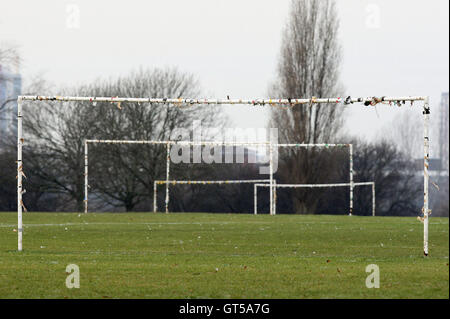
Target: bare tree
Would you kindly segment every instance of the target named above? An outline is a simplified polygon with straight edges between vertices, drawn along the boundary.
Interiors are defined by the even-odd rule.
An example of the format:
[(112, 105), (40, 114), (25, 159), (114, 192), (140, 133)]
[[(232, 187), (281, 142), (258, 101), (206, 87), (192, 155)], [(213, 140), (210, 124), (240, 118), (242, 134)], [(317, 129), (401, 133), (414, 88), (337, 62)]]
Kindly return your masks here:
[[(376, 214), (380, 216), (418, 216), (422, 205), (421, 197), (423, 182), (421, 175), (415, 169), (414, 160), (406, 155), (394, 144), (387, 140), (383, 140), (371, 143), (358, 139), (354, 139), (350, 142), (354, 145), (354, 182), (361, 182), (374, 181), (376, 189)], [(320, 192), (321, 200), (317, 208), (317, 213), (335, 214), (347, 212), (349, 205), (349, 193), (346, 187), (324, 189)], [(353, 205), (355, 215), (372, 215), (372, 194), (371, 187), (354, 187)], [(348, 155), (343, 152), (334, 157), (340, 168), (335, 173), (340, 181), (348, 179)]]
[[(9, 211), (17, 209), (17, 181), (16, 177), (17, 171), (17, 166), (16, 162), (17, 156), (17, 137), (12, 130), (8, 134), (1, 136), (0, 141), (0, 210), (5, 210)], [(49, 193), (48, 185), (35, 174), (33, 174), (34, 166), (29, 164), (26, 169), (26, 177), (25, 181), (26, 189), (26, 207), (34, 211), (52, 211), (68, 198)], [(27, 84), (23, 91), (31, 95), (47, 91), (50, 95), (50, 85), (44, 80), (42, 76), (36, 76), (28, 79)], [(2, 109), (3, 115), (9, 119), (16, 119), (17, 111), (10, 107), (16, 103), (18, 97), (12, 97), (3, 106), (9, 105)], [(25, 144), (24, 151), (27, 157), (30, 151), (29, 145)], [(43, 164), (41, 168), (46, 169), (47, 165)]]
[[(381, 131), (378, 137), (379, 141), (388, 140), (396, 146), (401, 156), (409, 160), (412, 164), (410, 168), (420, 175), (423, 170), (423, 126), (421, 113), (417, 110), (411, 109), (406, 109), (396, 116), (391, 122), (386, 124)], [(448, 216), (448, 174), (439, 174), (445, 171), (445, 156), (448, 152), (439, 156), (439, 148), (441, 143), (445, 145), (445, 141), (439, 141), (438, 137), (440, 132), (435, 128), (439, 128), (440, 121), (445, 120), (445, 118), (434, 117), (433, 122), (436, 125), (431, 125), (432, 130), (431, 141), (432, 148), (430, 153), (431, 157), (429, 168), (430, 176), (429, 204), (432, 209), (434, 216)], [(440, 113), (435, 112), (435, 115)]]
[[(338, 40), (339, 22), (334, 1), (292, 0), (289, 19), (284, 31), (278, 70), (278, 77), (271, 90), (271, 95), (287, 97), (324, 97), (337, 95), (341, 89), (339, 82), (339, 69), (341, 54), (341, 49)], [(282, 128), (279, 133), (279, 138), (284, 141), (297, 141), (307, 143), (334, 142), (343, 122), (342, 108), (338, 108), (325, 104), (315, 104), (308, 106), (296, 106), (283, 110), (274, 110), (271, 115), (271, 126)], [(281, 178), (293, 183), (312, 183), (325, 182), (330, 170), (334, 168), (334, 162), (317, 149), (298, 149), (294, 150), (280, 150), (280, 165), (278, 171)], [(297, 190), (293, 192), (294, 209), (298, 213), (306, 213), (314, 211), (318, 201), (314, 193)]]
[[(108, 103), (87, 103), (74, 102), (59, 104), (51, 102), (28, 108), (30, 115), (24, 118), (24, 126), (27, 133), (26, 140), (31, 145), (28, 149), (32, 173), (46, 182), (49, 191), (68, 195), (73, 200), (66, 205), (66, 209), (82, 210), (84, 197), (84, 139), (121, 139), (168, 140), (175, 129), (191, 127), (193, 119), (198, 119), (210, 124), (219, 121), (221, 117), (216, 108), (204, 108), (181, 105), (167, 105), (163, 104), (141, 105), (137, 103), (124, 103), (120, 105)], [(129, 211), (143, 201), (150, 202), (154, 179), (163, 177), (165, 166), (165, 150), (161, 147), (103, 147), (97, 145), (90, 150), (90, 176), (91, 194), (100, 198), (113, 207), (124, 207)], [(140, 70), (129, 75), (108, 81), (101, 81), (66, 92), (80, 96), (177, 97), (197, 96), (199, 92), (199, 84), (192, 75), (168, 68), (169, 69)]]
[[(420, 196), (423, 185), (419, 176), (417, 175), (413, 159), (407, 156), (388, 140), (383, 140), (376, 143), (368, 143), (360, 141), (354, 141), (355, 148), (354, 161), (355, 177), (356, 181), (374, 181), (376, 186), (377, 212), (378, 215), (394, 215), (398, 216), (407, 215), (419, 215), (421, 205)], [(368, 192), (365, 197), (355, 197), (355, 204), (364, 207), (363, 202), (370, 203), (370, 193)]]
[(404, 112), (399, 113), (393, 120), (385, 125), (376, 138), (381, 141), (386, 140), (391, 140), (397, 147), (399, 151), (412, 160), (413, 159), (418, 159), (422, 158), (423, 146), (423, 126), (421, 114), (409, 109), (405, 109)]
[(17, 46), (9, 45), (4, 45), (4, 44), (0, 46), (0, 64), (6, 65), (13, 68), (18, 69), (20, 65), (21, 61), (20, 55), (19, 53), (19, 49)]

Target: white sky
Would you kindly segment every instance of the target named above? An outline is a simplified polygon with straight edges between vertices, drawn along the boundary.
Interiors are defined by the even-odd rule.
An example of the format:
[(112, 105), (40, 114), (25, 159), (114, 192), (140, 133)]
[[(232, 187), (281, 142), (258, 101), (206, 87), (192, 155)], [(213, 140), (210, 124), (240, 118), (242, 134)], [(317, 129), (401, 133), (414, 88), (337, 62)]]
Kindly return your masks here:
[[(244, 98), (267, 97), (267, 89), (275, 75), (282, 31), (288, 14), (289, 1), (261, 0), (154, 0), (150, 1), (74, 0), (6, 1), (0, 1), (0, 42), (12, 43), (20, 46), (24, 61), (21, 70), (24, 77), (43, 72), (45, 78), (56, 84), (71, 85), (126, 73), (139, 67), (176, 66), (197, 76), (206, 96)], [(350, 96), (397, 95), (431, 95), (432, 107), (439, 103), (441, 92), (449, 90), (449, 2), (445, 0), (409, 0), (385, 1), (337, 0), (341, 25), (340, 36), (344, 51), (344, 61), (342, 69), (342, 82)], [(380, 106), (378, 112), (353, 106), (348, 117), (348, 128), (351, 133), (373, 136), (397, 113)], [(238, 127), (265, 127), (267, 112), (250, 107), (240, 108), (234, 107), (227, 110)]]

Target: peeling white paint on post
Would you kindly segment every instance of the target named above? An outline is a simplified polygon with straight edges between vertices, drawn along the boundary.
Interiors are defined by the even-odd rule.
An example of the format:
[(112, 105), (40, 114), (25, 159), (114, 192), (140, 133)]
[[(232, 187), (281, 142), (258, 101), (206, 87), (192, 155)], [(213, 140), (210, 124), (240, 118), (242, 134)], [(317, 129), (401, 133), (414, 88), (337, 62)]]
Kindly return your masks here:
[(273, 215), (273, 207), (274, 203), (273, 198), (273, 147), (271, 142), (269, 145), (269, 158), (270, 164), (269, 162), (270, 172), (270, 215)]
[(275, 179), (273, 180), (274, 186), (275, 186), (273, 190), (274, 196), (273, 210), (273, 214), (276, 215), (277, 198), (277, 186), (276, 188), (277, 183)]
[(18, 136), (17, 153), (18, 158), (17, 159), (17, 195), (18, 217), (18, 251), (22, 251), (23, 246), (22, 242), (23, 238), (23, 229), (22, 212), (23, 202), (22, 198), (23, 190), (22, 179), (23, 167), (22, 154), (23, 138), (22, 119), (23, 121), (22, 107), (23, 99), (19, 96), (17, 101), (18, 105), (17, 121), (17, 132)]
[(157, 213), (157, 181), (154, 181), (153, 194), (153, 212)]
[[(269, 145), (269, 142), (231, 142), (209, 141), (174, 141), (166, 140), (168, 141), (154, 140), (109, 140), (89, 139), (85, 142), (92, 143), (121, 144), (160, 144), (167, 145), (165, 144), (176, 145), (205, 146), (265, 146)], [(273, 143), (272, 145), (275, 147), (336, 147), (347, 147), (351, 144), (327, 144), (323, 143), (315, 144), (293, 143)]]
[(312, 147), (326, 147), (324, 148), (333, 147), (350, 147), (348, 146), (352, 144), (348, 144), (338, 143), (339, 144), (333, 143), (319, 143), (315, 144), (295, 143), (274, 143), (273, 146), (278, 147), (303, 147), (307, 148)]
[(257, 215), (257, 186), (258, 185), (254, 184), (254, 215)]
[(93, 139), (89, 139), (85, 142), (91, 143), (95, 143), (114, 144), (159, 144), (157, 145), (162, 144), (167, 145), (165, 144), (170, 143), (174, 144), (176, 142), (172, 141), (167, 141), (147, 140), (105, 140)]
[(423, 113), (424, 117), (424, 127), (423, 125), (424, 133), (424, 198), (423, 213), (424, 235), (424, 255), (428, 257), (428, 237), (429, 215), (429, 177), (428, 173), (429, 167), (429, 116), (430, 112), (429, 99), (427, 96), (424, 101)]
[(167, 147), (167, 151), (166, 170), (166, 189), (165, 208), (165, 213), (168, 213), (169, 197), (169, 182), (168, 184), (169, 179), (170, 161), (170, 145), (168, 142)]
[[(270, 179), (256, 179), (254, 180), (167, 180), (156, 180), (155, 183), (158, 184), (166, 184), (168, 183), (173, 185), (180, 184), (201, 184), (205, 185), (212, 184), (231, 184), (252, 183), (257, 183), (270, 182)], [(275, 184), (275, 179), (274, 182)]]
[(98, 102), (119, 103), (123, 102), (138, 103), (160, 104), (167, 105), (192, 105), (196, 104), (201, 105), (238, 105), (273, 106), (280, 105), (285, 106), (287, 105), (292, 106), (309, 104), (340, 104), (367, 103), (372, 106), (382, 102), (415, 101), (424, 100), (426, 96), (409, 96), (389, 97), (385, 96), (380, 98), (374, 97), (368, 97), (350, 98), (344, 99), (340, 97), (324, 98), (286, 98), (264, 99), (209, 99), (187, 98), (133, 98), (111, 97), (89, 97), (67, 96), (50, 96), (29, 95), (20, 97), (24, 100), (35, 101), (57, 101), (64, 102), (71, 101), (90, 102), (94, 103)]
[(375, 195), (376, 197), (375, 188), (375, 182), (373, 182), (372, 185), (372, 216), (375, 216), (376, 212), (376, 208)]
[(350, 192), (349, 196), (350, 200), (349, 209), (349, 215), (352, 216), (353, 210), (353, 168), (353, 145), (351, 144), (349, 144), (349, 160), (350, 168), (349, 166), (350, 174)]
[(85, 196), (84, 201), (85, 207), (84, 212), (87, 213), (88, 211), (88, 168), (88, 143), (85, 139), (84, 147), (85, 155), (84, 167), (85, 165), (84, 174), (85, 179), (84, 181), (85, 183), (84, 188)]

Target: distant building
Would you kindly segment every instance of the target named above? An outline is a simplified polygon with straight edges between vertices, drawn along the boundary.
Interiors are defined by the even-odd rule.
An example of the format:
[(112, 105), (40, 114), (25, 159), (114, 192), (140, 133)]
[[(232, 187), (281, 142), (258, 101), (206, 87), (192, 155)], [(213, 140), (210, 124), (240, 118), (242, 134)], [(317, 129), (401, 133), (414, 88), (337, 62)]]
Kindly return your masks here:
[(430, 185), (430, 204), (433, 212), (433, 216), (449, 216), (449, 92), (442, 92), (440, 105), (436, 108), (435, 113), (438, 114), (438, 120), (436, 124), (436, 134), (434, 134), (435, 142), (433, 143), (437, 144), (437, 149), (434, 149), (439, 160), (439, 165), (436, 165), (435, 175), (430, 173), (430, 178), (437, 186)]
[(441, 160), (441, 167), (440, 171), (448, 176), (449, 168), (449, 92), (444, 92), (441, 96), (441, 100), (439, 112), (439, 132), (438, 136), (439, 150), (439, 157)]
[(11, 72), (7, 67), (0, 65), (0, 139), (2, 139), (6, 136), (11, 135), (17, 135), (16, 113), (17, 115), (17, 97), (21, 94), (22, 80), (21, 75), (16, 73)]
[[(429, 166), (430, 176), (437, 178), (440, 176), (449, 176), (449, 92), (442, 92), (440, 104), (436, 104), (432, 109), (433, 119), (431, 123), (431, 140), (430, 142), (431, 146), (429, 162)], [(415, 161), (416, 168), (420, 174), (423, 169), (423, 158), (417, 158)]]

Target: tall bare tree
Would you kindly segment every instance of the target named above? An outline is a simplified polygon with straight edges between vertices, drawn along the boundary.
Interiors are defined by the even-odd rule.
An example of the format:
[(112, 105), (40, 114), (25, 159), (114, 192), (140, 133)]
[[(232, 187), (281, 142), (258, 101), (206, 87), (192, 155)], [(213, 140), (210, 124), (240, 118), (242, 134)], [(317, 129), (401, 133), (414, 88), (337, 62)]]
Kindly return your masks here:
[[(17, 166), (16, 162), (17, 156), (17, 136), (13, 130), (9, 130), (6, 135), (0, 136), (0, 210), (13, 210), (17, 209)], [(55, 194), (49, 194), (47, 185), (36, 175), (32, 174), (32, 166), (28, 165), (26, 174), (28, 178), (25, 180), (26, 188), (26, 207), (34, 211), (48, 211), (52, 210), (61, 203), (68, 199), (63, 196), (59, 197)], [(34, 95), (45, 92), (51, 96), (51, 85), (40, 75), (27, 78), (26, 85), (22, 89), (22, 95)], [(3, 104), (4, 108), (0, 104), (0, 118), (14, 119), (16, 125), (17, 110), (13, 106), (17, 100), (17, 96), (11, 97)], [(29, 145), (25, 144), (24, 153), (29, 152)], [(41, 167), (45, 169), (47, 165)]]
[(16, 70), (20, 65), (21, 60), (19, 50), (20, 49), (16, 46), (10, 45), (0, 44), (0, 63), (9, 66), (7, 67), (12, 67)]
[(423, 134), (422, 129), (423, 125), (420, 110), (404, 109), (403, 112), (398, 114), (393, 120), (386, 124), (384, 126), (377, 135), (377, 140), (384, 141), (382, 140), (388, 139), (395, 143), (399, 151), (412, 160), (422, 158), (423, 148)]
[[(276, 81), (271, 90), (270, 95), (296, 98), (301, 97), (325, 97), (338, 95), (342, 90), (339, 80), (339, 67), (341, 59), (341, 48), (338, 41), (339, 21), (334, 1), (294, 0), (291, 3), (289, 18), (284, 31), (278, 68), (278, 75)], [(279, 133), (279, 139), (286, 141), (296, 141), (308, 143), (335, 142), (343, 121), (343, 109), (324, 104), (314, 104), (310, 106), (295, 106), (286, 110), (274, 110), (271, 115), (271, 126), (280, 128)], [(318, 149), (297, 149), (295, 150), (280, 150), (280, 166), (278, 170), (279, 177), (293, 183), (313, 183), (326, 182), (326, 178), (334, 165), (329, 153), (326, 155)], [(319, 199), (313, 192), (306, 192), (299, 190), (293, 192), (294, 209), (298, 213), (313, 213)]]

